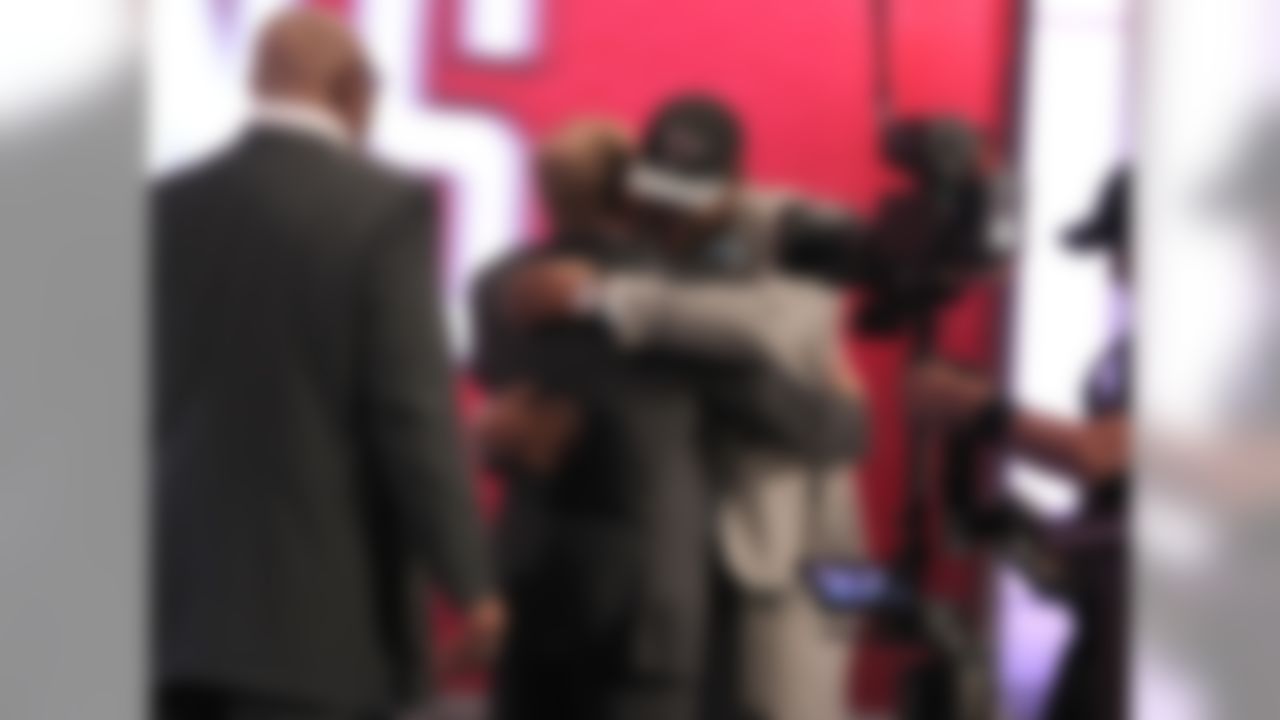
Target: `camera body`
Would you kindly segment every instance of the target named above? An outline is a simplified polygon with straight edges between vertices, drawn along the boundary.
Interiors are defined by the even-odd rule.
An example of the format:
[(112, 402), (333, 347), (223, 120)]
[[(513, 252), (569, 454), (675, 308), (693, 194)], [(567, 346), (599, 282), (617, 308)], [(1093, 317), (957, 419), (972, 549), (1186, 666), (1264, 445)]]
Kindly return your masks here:
[(909, 119), (892, 124), (881, 137), (884, 156), (907, 180), (907, 188), (887, 196), (869, 222), (797, 202), (783, 211), (779, 233), (779, 261), (788, 270), (862, 292), (866, 300), (857, 319), (857, 329), (864, 334), (889, 336), (914, 327), (955, 296), (965, 283), (996, 259), (988, 236), (993, 205), (990, 179), (982, 161), (979, 136), (971, 126), (953, 117)]

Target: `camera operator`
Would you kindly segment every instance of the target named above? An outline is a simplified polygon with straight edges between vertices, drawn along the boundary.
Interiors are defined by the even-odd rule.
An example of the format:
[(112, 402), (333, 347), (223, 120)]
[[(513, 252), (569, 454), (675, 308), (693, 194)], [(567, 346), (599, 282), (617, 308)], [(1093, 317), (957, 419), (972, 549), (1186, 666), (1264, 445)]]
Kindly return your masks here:
[(1076, 632), (1051, 703), (1050, 720), (1120, 720), (1126, 716), (1127, 630), (1126, 616), (1127, 552), (1125, 522), (1131, 460), (1129, 410), (1132, 379), (1127, 304), (1131, 278), (1130, 231), (1128, 209), (1131, 179), (1124, 169), (1111, 178), (1093, 217), (1072, 231), (1069, 240), (1075, 250), (1104, 252), (1110, 261), (1120, 304), (1120, 327), (1090, 375), (1084, 392), (1088, 418), (1080, 422), (1066, 421), (1014, 403), (1003, 396), (994, 381), (940, 360), (925, 361), (912, 372), (911, 395), (915, 411), (924, 418), (1000, 445), (1005, 452), (1071, 476), (1080, 486), (1087, 499), (1080, 517), (1065, 527), (1040, 532), (1063, 573), (1061, 586), (1076, 619)]

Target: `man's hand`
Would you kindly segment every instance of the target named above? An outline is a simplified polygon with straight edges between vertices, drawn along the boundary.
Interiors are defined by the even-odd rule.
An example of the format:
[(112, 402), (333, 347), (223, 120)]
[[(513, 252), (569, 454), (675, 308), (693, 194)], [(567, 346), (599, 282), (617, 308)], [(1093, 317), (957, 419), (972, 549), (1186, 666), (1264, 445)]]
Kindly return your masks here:
[(996, 397), (996, 389), (989, 379), (951, 363), (931, 359), (913, 368), (909, 382), (909, 397), (913, 411), (924, 418), (952, 426), (963, 424), (972, 420)]
[(505, 639), (508, 621), (505, 603), (495, 596), (489, 596), (472, 603), (463, 613), (463, 625), (462, 634), (449, 662), (451, 669), (464, 670), (481, 669), (491, 666), (497, 659)]
[(581, 423), (579, 407), (570, 398), (543, 391), (528, 383), (519, 383), (494, 392), (487, 400), (477, 423), (476, 431), (482, 450), (491, 463), (500, 468), (511, 468), (537, 476), (546, 476), (556, 471), (578, 434)]
[(581, 260), (561, 258), (538, 261), (514, 271), (506, 291), (505, 304), (508, 313), (519, 322), (530, 324), (572, 317), (588, 309), (591, 297), (597, 282), (599, 273), (593, 265)]
[(863, 389), (851, 363), (841, 349), (836, 349), (831, 355), (829, 368), (830, 378), (835, 388), (849, 397), (860, 398), (864, 395)]

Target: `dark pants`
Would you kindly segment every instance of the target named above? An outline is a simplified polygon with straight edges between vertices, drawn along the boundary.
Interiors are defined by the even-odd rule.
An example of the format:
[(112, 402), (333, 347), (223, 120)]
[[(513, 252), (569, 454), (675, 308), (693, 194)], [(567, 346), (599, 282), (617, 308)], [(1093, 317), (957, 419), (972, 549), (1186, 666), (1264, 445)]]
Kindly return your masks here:
[(161, 691), (156, 699), (153, 720), (384, 720), (391, 715), (384, 716), (374, 713), (365, 714), (328, 709), (299, 702), (238, 693), (226, 690), (191, 687), (171, 687)]
[(1053, 720), (1126, 720), (1129, 701), (1127, 595), (1125, 589), (1129, 580), (1124, 548), (1118, 544), (1087, 555), (1078, 562), (1077, 585), (1071, 602), (1077, 624), (1076, 637), (1069, 649), (1060, 678), (1051, 703), (1049, 717)]
[(583, 612), (565, 612), (573, 604), (562, 595), (566, 587), (553, 582), (550, 587), (526, 587), (508, 594), (512, 605), (512, 630), (496, 677), (494, 720), (695, 720), (698, 688), (690, 681), (672, 677), (645, 677), (626, 670), (626, 625), (603, 633), (580, 622)]
[(706, 720), (764, 720), (743, 706), (742, 699), (745, 693), (739, 671), (742, 649), (740, 639), (742, 623), (742, 595), (737, 583), (729, 577), (728, 571), (717, 557), (712, 559), (711, 588), (711, 611), (709, 620), (708, 661), (701, 696), (702, 717)]

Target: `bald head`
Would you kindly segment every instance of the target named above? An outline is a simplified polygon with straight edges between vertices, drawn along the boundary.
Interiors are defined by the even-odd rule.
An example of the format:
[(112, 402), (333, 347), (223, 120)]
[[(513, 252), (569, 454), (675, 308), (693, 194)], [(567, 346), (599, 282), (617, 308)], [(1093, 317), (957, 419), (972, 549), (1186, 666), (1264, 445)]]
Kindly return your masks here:
[(254, 89), (259, 98), (267, 100), (286, 100), (319, 106), (338, 115), (355, 136), (363, 135), (367, 127), (372, 103), (373, 84), (368, 61), (361, 47), (349, 29), (335, 16), (315, 9), (301, 8), (283, 12), (267, 26), (259, 40), (254, 75)]

